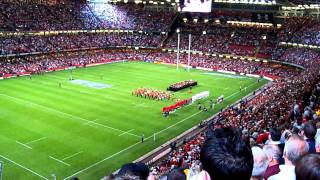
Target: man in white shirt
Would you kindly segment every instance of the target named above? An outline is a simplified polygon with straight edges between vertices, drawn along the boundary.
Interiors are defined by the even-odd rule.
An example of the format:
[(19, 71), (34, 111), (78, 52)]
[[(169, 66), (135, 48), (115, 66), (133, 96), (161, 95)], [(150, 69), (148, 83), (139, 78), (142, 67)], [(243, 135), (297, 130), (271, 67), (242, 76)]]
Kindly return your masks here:
[(297, 135), (292, 135), (289, 139), (285, 144), (283, 156), (285, 161), (285, 165), (280, 165), (280, 172), (277, 174), (272, 176), (267, 180), (296, 180), (295, 171), (295, 162), (303, 155), (307, 153), (309, 148), (307, 142), (301, 137)]

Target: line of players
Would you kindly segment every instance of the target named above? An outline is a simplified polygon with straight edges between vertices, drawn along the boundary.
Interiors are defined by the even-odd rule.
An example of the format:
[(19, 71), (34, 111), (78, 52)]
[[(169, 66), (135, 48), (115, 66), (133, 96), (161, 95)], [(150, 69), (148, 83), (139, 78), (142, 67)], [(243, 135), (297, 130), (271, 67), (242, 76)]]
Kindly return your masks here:
[(134, 95), (138, 97), (142, 97), (151, 99), (155, 100), (164, 101), (169, 100), (173, 98), (173, 95), (169, 92), (167, 92), (156, 90), (149, 88), (141, 88), (134, 90), (132, 93), (132, 95)]

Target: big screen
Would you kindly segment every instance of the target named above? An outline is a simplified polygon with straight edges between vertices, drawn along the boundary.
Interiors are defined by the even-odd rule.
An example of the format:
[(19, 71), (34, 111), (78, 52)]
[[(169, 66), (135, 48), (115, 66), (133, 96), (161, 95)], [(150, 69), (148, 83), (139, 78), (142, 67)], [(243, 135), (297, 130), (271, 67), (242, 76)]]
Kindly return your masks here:
[(181, 11), (184, 12), (201, 12), (206, 13), (211, 12), (212, 0), (180, 0)]

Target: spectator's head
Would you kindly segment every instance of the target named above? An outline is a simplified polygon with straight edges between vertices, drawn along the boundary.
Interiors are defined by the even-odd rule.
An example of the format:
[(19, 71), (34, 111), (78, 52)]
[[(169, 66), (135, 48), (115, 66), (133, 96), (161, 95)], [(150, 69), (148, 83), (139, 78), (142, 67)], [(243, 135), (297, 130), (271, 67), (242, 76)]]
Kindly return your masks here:
[(234, 129), (228, 128), (224, 128), (220, 129), (216, 129), (211, 137), (208, 138), (204, 144), (200, 154), (200, 159), (203, 165), (203, 169), (209, 173), (211, 179), (217, 180), (234, 179), (240, 180), (244, 180), (250, 179), (253, 167), (253, 158), (252, 153), (250, 147), (242, 138), (241, 132)]
[(143, 180), (143, 179), (147, 179), (147, 178), (149, 174), (149, 169), (145, 164), (141, 163), (137, 162), (139, 163), (129, 163), (122, 166), (118, 173), (118, 175), (123, 176), (138, 177)]
[(263, 179), (263, 176), (268, 167), (269, 161), (267, 156), (264, 152), (260, 147), (255, 146), (251, 148), (253, 156), (254, 162), (253, 168), (252, 175), (251, 179), (256, 179), (258, 180)]
[(167, 176), (167, 180), (186, 180), (186, 175), (183, 170), (182, 168), (176, 168), (174, 169), (173, 169), (169, 172)]
[(309, 123), (304, 124), (303, 131), (305, 137), (309, 139), (314, 139), (317, 132), (317, 131), (314, 125), (308, 122)]
[(279, 163), (280, 157), (281, 159), (280, 155), (281, 157), (281, 152), (280, 148), (276, 145), (265, 145), (263, 148), (263, 150), (266, 154), (268, 158), (269, 162), (269, 166), (271, 166)]
[(319, 180), (320, 174), (320, 155), (318, 154), (307, 154), (298, 159), (295, 169), (296, 179), (299, 180)]
[(270, 130), (269, 139), (273, 141), (280, 141), (281, 137), (281, 131), (279, 129), (275, 128), (270, 128)]
[(303, 155), (307, 153), (309, 148), (307, 143), (303, 138), (299, 136), (294, 134), (289, 139), (285, 144), (283, 156), (284, 156), (286, 166), (287, 165), (294, 165), (299, 158)]
[(109, 179), (114, 180), (141, 180), (140, 177), (130, 174), (117, 174), (117, 175), (109, 177)]

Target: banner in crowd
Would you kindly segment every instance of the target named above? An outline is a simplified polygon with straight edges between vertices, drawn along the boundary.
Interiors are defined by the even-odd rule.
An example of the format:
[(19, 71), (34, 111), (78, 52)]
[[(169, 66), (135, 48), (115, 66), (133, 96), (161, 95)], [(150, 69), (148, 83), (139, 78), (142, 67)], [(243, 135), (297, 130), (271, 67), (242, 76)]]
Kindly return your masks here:
[(181, 100), (170, 106), (164, 107), (162, 108), (162, 112), (170, 112), (175, 110), (176, 109), (189, 104), (191, 101), (191, 99), (184, 99), (186, 100)]
[(208, 97), (209, 97), (210, 93), (209, 91), (205, 91), (200, 93), (199, 93), (193, 96), (192, 97), (192, 102), (194, 102), (201, 99)]

